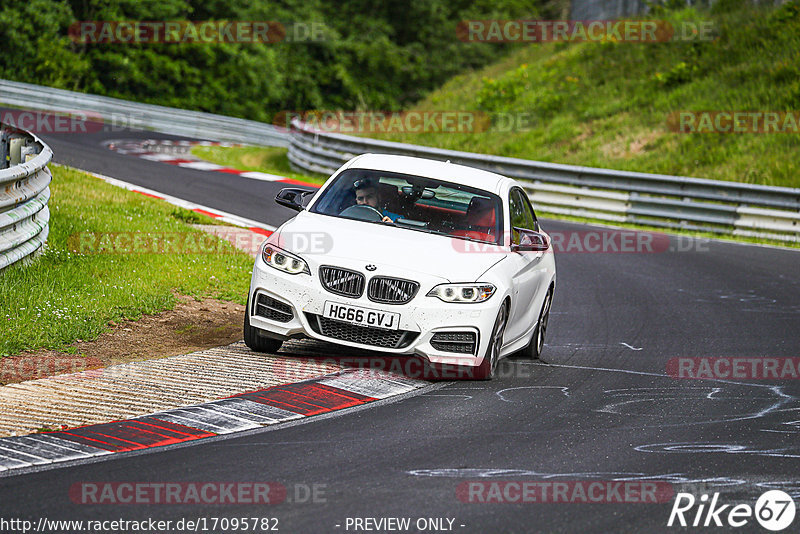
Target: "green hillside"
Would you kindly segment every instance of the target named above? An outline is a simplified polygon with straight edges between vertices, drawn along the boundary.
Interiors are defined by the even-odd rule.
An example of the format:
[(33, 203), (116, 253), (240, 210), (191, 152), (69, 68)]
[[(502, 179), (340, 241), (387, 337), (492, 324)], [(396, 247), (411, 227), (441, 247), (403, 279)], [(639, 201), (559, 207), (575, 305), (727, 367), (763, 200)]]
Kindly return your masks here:
[[(711, 22), (714, 39), (647, 43), (603, 42), (529, 44), (489, 67), (457, 76), (414, 106), (413, 110), (466, 110), (489, 114), (495, 121), (490, 130), (480, 133), (396, 133), (375, 136), (387, 139), (439, 147), (562, 163), (796, 187), (800, 186), (800, 134), (788, 124), (789, 133), (676, 133), (667, 125), (671, 114), (687, 110), (702, 111), (794, 112), (796, 118), (800, 109), (800, 3), (796, 0), (777, 8), (757, 8), (748, 3), (718, 1), (712, 14), (692, 10), (658, 11), (648, 17), (668, 20), (677, 28), (683, 22)], [(527, 117), (529, 123), (522, 128), (502, 128), (497, 118), (503, 115)], [(473, 43), (479, 47), (492, 47), (494, 43)]]

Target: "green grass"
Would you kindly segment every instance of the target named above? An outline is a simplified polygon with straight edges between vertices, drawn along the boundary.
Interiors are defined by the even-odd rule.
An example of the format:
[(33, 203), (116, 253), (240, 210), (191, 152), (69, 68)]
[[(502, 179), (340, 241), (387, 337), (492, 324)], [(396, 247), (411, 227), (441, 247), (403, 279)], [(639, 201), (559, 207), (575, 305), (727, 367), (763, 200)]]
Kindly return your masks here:
[(277, 147), (260, 147), (254, 146), (232, 147), (206, 146), (194, 146), (191, 151), (193, 155), (207, 161), (235, 169), (249, 171), (258, 171), (278, 175), (297, 180), (321, 185), (329, 176), (303, 174), (293, 171), (289, 164), (287, 156), (288, 149)]
[[(796, 0), (778, 9), (753, 7), (750, 2), (719, 1), (720, 13), (705, 14), (689, 9), (650, 16), (675, 22), (712, 20), (717, 38), (706, 42), (529, 44), (494, 65), (455, 77), (415, 106), (413, 110), (462, 110), (496, 114), (529, 115), (532, 124), (524, 128), (501, 129), (495, 123), (489, 131), (478, 133), (398, 133), (374, 135), (383, 139), (460, 150), (560, 163), (800, 188), (800, 135), (780, 133), (762, 134), (681, 134), (669, 130), (667, 120), (672, 112), (690, 110), (800, 111), (800, 3)], [(474, 46), (493, 46), (489, 42)]]
[(79, 253), (70, 237), (85, 232), (127, 232), (144, 233), (181, 232), (194, 239), (208, 239), (207, 234), (190, 226), (187, 222), (211, 223), (211, 219), (138, 194), (114, 187), (84, 173), (52, 164), (50, 233), (45, 251), (28, 266), (15, 264), (0, 273), (0, 356), (12, 355), (27, 349), (48, 348), (60, 349), (77, 339), (91, 340), (107, 329), (107, 322), (135, 318), (174, 307), (176, 294), (192, 295), (196, 298), (213, 297), (244, 304), (252, 268), (252, 258), (219, 240), (220, 251), (216, 253), (172, 254), (136, 253)]
[(198, 224), (211, 225), (226, 226), (226, 224), (218, 220), (181, 207), (174, 207), (170, 215), (178, 220), (188, 224)]

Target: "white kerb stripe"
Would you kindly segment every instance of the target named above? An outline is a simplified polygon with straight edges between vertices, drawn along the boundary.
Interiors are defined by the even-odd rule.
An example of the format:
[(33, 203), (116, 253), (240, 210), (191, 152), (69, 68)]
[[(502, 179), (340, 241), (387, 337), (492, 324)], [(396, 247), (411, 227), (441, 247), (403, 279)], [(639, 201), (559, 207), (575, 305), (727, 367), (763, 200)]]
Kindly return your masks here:
[(322, 380), (318, 383), (374, 398), (381, 399), (412, 391), (416, 387), (396, 383), (389, 380), (378, 378), (357, 378), (355, 377), (343, 378), (336, 377)]
[(256, 171), (247, 171), (239, 174), (239, 176), (246, 178), (264, 181), (278, 181), (286, 179), (285, 177)]
[[(225, 167), (215, 164), (206, 162), (189, 162), (187, 163), (179, 163), (178, 166), (188, 168), (199, 170), (217, 170)], [(175, 159), (174, 156), (169, 159)]]

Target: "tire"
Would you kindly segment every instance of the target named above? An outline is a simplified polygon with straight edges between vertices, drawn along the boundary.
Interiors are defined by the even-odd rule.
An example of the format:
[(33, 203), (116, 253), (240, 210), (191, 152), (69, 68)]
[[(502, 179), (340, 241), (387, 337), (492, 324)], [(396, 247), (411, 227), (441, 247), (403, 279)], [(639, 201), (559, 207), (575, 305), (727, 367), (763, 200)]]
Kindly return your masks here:
[(499, 357), (499, 351), (502, 346), (503, 335), (508, 319), (508, 308), (504, 302), (499, 310), (482, 363), (478, 366), (474, 368), (474, 377), (478, 380), (489, 380), (494, 377)]
[(536, 359), (540, 358), (543, 348), (549, 317), (553, 294), (553, 287), (551, 286), (548, 291), (539, 316), (536, 327), (529, 343), (526, 347), (518, 352), (519, 356), (529, 359)]
[(248, 298), (243, 328), (243, 334), (245, 343), (247, 347), (256, 352), (273, 353), (277, 352), (282, 345), (282, 341), (266, 337), (260, 334), (260, 330), (250, 325), (250, 303)]

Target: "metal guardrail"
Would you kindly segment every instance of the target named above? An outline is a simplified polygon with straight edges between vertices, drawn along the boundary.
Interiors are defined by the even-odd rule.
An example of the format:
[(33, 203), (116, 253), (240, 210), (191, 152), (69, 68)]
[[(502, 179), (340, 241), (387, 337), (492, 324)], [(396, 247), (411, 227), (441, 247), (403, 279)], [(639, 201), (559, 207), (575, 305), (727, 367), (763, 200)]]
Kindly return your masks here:
[(785, 241), (800, 241), (800, 189), (757, 185), (695, 178), (641, 173), (547, 163), (521, 159), (442, 149), (356, 137), (314, 130), (294, 121), (288, 155), (291, 165), (306, 171), (330, 174), (353, 156), (369, 152), (403, 155), (450, 161), (495, 172), (521, 181), (538, 210), (549, 213), (666, 228), (767, 238)]
[(47, 205), (50, 197), (49, 185), (52, 179), (51, 174), (47, 166), (53, 155), (52, 150), (34, 135), (16, 130), (3, 127), (0, 136), (0, 214), (0, 270), (22, 259), (30, 256), (42, 248), (48, 236), (50, 213)]
[(261, 122), (214, 114), (139, 103), (118, 99), (5, 80), (0, 80), (0, 103), (23, 108), (65, 113), (86, 113), (88, 120), (102, 117), (107, 123), (133, 127), (195, 138), (270, 146), (288, 146), (288, 134), (286, 130)]
[(16, 106), (60, 112), (80, 112), (99, 115), (107, 119), (122, 115), (127, 119), (135, 117), (139, 126), (168, 133), (215, 140), (289, 147), (288, 157), (292, 165), (306, 171), (330, 174), (353, 156), (367, 152), (388, 153), (451, 161), (496, 172), (522, 181), (534, 203), (544, 212), (617, 222), (626, 222), (649, 226), (768, 238), (786, 241), (800, 241), (800, 189), (573, 166), (419, 146), (310, 130), (295, 122), (291, 135), (284, 129), (255, 121), (139, 103), (15, 82), (0, 80), (0, 102)]

